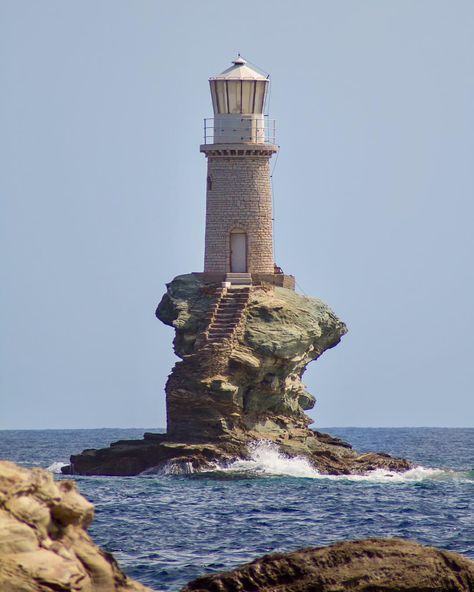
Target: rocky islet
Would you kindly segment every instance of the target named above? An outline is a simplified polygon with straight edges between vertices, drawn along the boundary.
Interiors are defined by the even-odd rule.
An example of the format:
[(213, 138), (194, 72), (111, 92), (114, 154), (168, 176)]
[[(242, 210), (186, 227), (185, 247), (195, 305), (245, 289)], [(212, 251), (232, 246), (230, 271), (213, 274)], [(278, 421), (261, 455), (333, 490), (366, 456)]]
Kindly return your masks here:
[(304, 413), (315, 405), (315, 398), (305, 388), (301, 378), (308, 364), (339, 343), (347, 330), (345, 324), (320, 300), (298, 294), (292, 290), (263, 282), (252, 286), (232, 286), (209, 282), (200, 273), (177, 276), (169, 285), (156, 311), (157, 318), (175, 330), (174, 351), (179, 358), (168, 379), (166, 386), (167, 434), (145, 434), (143, 439), (119, 441), (104, 449), (84, 451), (71, 457), (71, 463), (62, 472), (90, 475), (135, 475), (145, 471), (166, 469), (172, 472), (190, 472), (210, 469), (250, 457), (249, 444), (262, 440), (274, 443), (287, 456), (305, 456), (318, 471), (327, 474), (359, 474), (380, 468), (402, 472), (412, 466), (408, 461), (381, 453), (356, 453), (348, 443), (309, 428), (312, 420)]

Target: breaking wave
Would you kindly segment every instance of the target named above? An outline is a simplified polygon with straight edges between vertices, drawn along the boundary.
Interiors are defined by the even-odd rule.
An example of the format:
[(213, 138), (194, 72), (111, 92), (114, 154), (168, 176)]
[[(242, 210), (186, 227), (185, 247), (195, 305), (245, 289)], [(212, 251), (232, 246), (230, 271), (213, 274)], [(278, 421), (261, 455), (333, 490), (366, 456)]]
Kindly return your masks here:
[(190, 475), (195, 473), (194, 467), (190, 461), (178, 460), (171, 460), (162, 465), (163, 466), (152, 467), (141, 472), (139, 476), (151, 476), (155, 475), (162, 476), (169, 476)]
[(220, 471), (237, 474), (246, 474), (254, 476), (282, 476), (312, 479), (322, 479), (336, 481), (358, 481), (378, 483), (407, 483), (428, 480), (459, 479), (473, 481), (472, 474), (437, 468), (429, 468), (421, 466), (417, 466), (405, 472), (397, 472), (384, 469), (376, 469), (365, 474), (333, 475), (322, 474), (312, 466), (308, 459), (300, 456), (290, 457), (283, 453), (275, 443), (267, 441), (258, 441), (250, 446), (250, 458), (245, 460), (238, 460), (225, 467), (220, 467)]
[(56, 474), (61, 474), (61, 468), (66, 466), (69, 464), (67, 463), (62, 462), (56, 461), (58, 462), (54, 462), (47, 467), (46, 470)]
[(255, 475), (284, 476), (307, 478), (315, 478), (320, 477), (319, 473), (310, 463), (307, 459), (301, 456), (291, 457), (284, 454), (275, 443), (267, 441), (258, 441), (253, 443), (249, 446), (250, 458), (246, 460), (237, 460), (222, 470), (231, 472), (246, 473), (250, 473)]

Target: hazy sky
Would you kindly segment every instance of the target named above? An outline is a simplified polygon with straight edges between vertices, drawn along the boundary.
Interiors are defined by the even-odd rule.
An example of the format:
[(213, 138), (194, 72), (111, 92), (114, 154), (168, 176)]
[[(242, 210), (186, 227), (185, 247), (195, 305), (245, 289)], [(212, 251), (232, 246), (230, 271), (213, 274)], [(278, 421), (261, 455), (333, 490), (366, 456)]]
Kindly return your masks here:
[(175, 360), (171, 346), (173, 332), (153, 317), (167, 281), (182, 273), (203, 270), (206, 161), (199, 152), (203, 118), (212, 114), (207, 78), (227, 68), (237, 52), (272, 74), (270, 116), (276, 119), (281, 150), (274, 173), (276, 262), (287, 272), (295, 275), (300, 289), (327, 302), (350, 329), (340, 345), (311, 365), (304, 380), (319, 401), (312, 414), (319, 426), (473, 426), (474, 404), (473, 320), (474, 110), (474, 3), (470, 0), (366, 0), (248, 1), (70, 0), (0, 0), (0, 281), (1, 385), (0, 428), (25, 428), (165, 426), (163, 386)]

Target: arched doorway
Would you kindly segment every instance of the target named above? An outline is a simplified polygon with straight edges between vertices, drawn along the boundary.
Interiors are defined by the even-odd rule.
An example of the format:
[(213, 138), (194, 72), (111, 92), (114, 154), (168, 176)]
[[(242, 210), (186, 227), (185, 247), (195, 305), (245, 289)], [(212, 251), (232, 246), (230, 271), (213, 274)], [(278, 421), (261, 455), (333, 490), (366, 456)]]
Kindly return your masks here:
[(245, 232), (236, 228), (235, 230), (231, 231), (230, 238), (230, 271), (234, 273), (247, 273), (247, 236)]

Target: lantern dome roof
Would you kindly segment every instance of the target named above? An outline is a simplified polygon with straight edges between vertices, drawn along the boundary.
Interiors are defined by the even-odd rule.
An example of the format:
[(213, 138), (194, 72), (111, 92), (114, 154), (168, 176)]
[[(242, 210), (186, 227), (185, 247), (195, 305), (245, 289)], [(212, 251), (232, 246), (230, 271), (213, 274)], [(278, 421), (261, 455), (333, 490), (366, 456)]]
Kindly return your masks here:
[(209, 78), (211, 80), (267, 80), (268, 77), (265, 76), (253, 68), (247, 65), (247, 62), (239, 55), (232, 63), (233, 65), (217, 75)]

